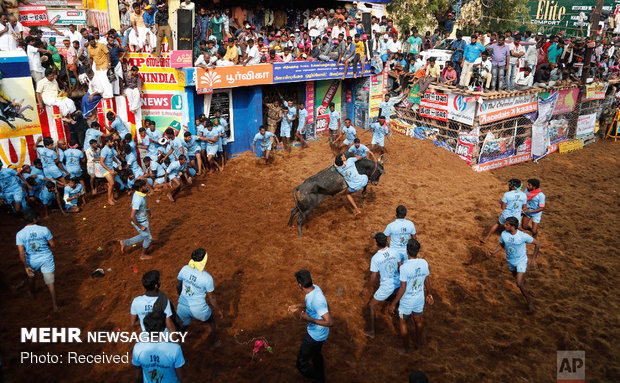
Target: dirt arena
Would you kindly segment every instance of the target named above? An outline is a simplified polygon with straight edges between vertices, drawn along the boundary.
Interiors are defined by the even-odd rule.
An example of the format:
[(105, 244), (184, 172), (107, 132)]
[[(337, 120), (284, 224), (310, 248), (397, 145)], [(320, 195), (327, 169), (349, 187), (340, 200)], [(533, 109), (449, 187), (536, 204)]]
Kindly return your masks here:
[[(3, 214), (0, 225), (0, 245), (5, 250), (0, 261), (3, 276), (0, 356), (6, 382), (100, 381), (129, 381), (135, 374), (131, 365), (20, 365), (20, 352), (63, 354), (71, 350), (86, 354), (129, 352), (131, 344), (20, 344), (18, 328), (40, 326), (59, 327), (74, 326), (86, 331), (129, 330), (129, 306), (134, 296), (142, 295), (141, 274), (154, 268), (162, 272), (162, 288), (176, 304), (175, 278), (194, 248), (205, 247), (210, 257), (206, 268), (215, 278), (215, 293), (226, 317), (219, 322), (223, 345), (215, 351), (208, 350), (206, 327), (193, 321), (183, 351), (186, 359), (185, 372), (191, 381), (233, 382), (303, 382), (295, 367), (296, 354), (305, 331), (304, 323), (287, 315), (287, 305), (304, 302), (293, 275), (298, 269), (307, 268), (326, 295), (335, 324), (323, 348), (328, 382), (405, 382), (411, 370), (423, 370), (433, 382), (551, 382), (556, 380), (556, 350), (585, 350), (587, 382), (620, 382), (620, 345), (618, 288), (620, 159), (620, 143), (601, 142), (571, 154), (554, 153), (538, 164), (527, 163), (477, 175), (454, 155), (429, 143), (396, 135), (380, 183), (364, 198), (356, 196), (364, 215), (355, 220), (342, 194), (326, 200), (309, 218), (302, 237), (286, 225), (293, 203), (290, 190), (305, 179), (332, 162), (325, 138), (302, 152), (296, 147), (289, 157), (279, 150), (275, 165), (265, 168), (248, 153), (232, 160), (223, 173), (198, 179), (195, 186), (180, 193), (175, 205), (160, 195), (149, 197), (154, 260), (140, 262), (138, 247), (122, 257), (116, 240), (136, 234), (129, 222), (130, 198), (124, 195), (117, 206), (105, 206), (103, 195), (90, 202), (83, 213), (64, 217), (57, 213), (42, 223), (51, 229), (57, 244), (55, 249), (57, 290), (62, 310), (57, 316), (52, 313), (47, 290), (39, 279), (37, 296), (33, 301), (23, 287), (13, 293), (8, 288), (26, 277), (14, 244), (15, 234), (24, 224)], [(407, 356), (399, 356), (395, 318), (379, 313), (376, 340), (364, 337), (367, 297), (358, 296), (368, 276), (369, 260), (375, 248), (369, 233), (383, 230), (393, 219), (396, 205), (406, 204), (422, 245), (421, 256), (429, 261), (435, 304), (425, 308), (426, 345)], [(477, 240), (495, 222), (501, 210), (498, 201), (511, 178), (539, 178), (548, 201), (541, 228), (539, 270), (528, 270), (527, 285), (539, 310), (531, 316), (509, 273), (503, 252), (489, 259), (484, 252), (499, 241), (496, 234), (485, 248)], [(252, 338), (264, 337), (274, 349), (272, 355), (263, 350), (252, 360)], [(89, 278), (95, 268), (111, 269), (102, 280)]]

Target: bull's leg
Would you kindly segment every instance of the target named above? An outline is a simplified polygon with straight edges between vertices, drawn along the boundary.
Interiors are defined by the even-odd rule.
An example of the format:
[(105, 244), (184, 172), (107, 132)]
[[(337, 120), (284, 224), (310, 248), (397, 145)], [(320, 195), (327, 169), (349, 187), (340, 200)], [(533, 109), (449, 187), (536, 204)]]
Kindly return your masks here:
[(367, 190), (366, 191), (367, 187), (368, 186), (364, 186), (363, 190), (362, 191), (362, 196), (366, 196)]
[(297, 206), (295, 206), (291, 211), (290, 217), (288, 223), (289, 228), (291, 225), (292, 227), (293, 220), (296, 214), (299, 210)]
[(298, 216), (297, 217), (297, 224), (299, 236), (303, 236), (302, 227), (303, 222), (306, 216), (303, 212), (300, 212)]

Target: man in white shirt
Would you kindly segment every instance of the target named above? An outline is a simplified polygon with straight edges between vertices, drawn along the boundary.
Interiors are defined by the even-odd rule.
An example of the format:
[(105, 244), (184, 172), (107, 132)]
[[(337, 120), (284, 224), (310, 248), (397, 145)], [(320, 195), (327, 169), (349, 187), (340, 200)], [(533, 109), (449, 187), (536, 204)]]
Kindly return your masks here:
[(338, 19), (338, 24), (332, 28), (331, 37), (332, 41), (338, 38), (339, 34), (342, 34), (346, 36), (347, 31), (343, 24), (343, 20), (342, 19)]
[(511, 43), (507, 44), (510, 50), (509, 64), (508, 69), (506, 73), (506, 82), (508, 91), (515, 91), (514, 80), (516, 75), (524, 65), (523, 64), (524, 62), (523, 57), (525, 54), (525, 48), (521, 44), (521, 35), (517, 34), (514, 39)]
[[(480, 55), (482, 56), (475, 60), (473, 67), (480, 67), (480, 75), (484, 81), (486, 79), (485, 88), (487, 89), (490, 87), (492, 78), (492, 64), (488, 57), (488, 53), (485, 51)], [(473, 72), (469, 72), (468, 75), (471, 76)], [(470, 79), (468, 78), (466, 83), (469, 83)]]
[(41, 64), (39, 52), (39, 48), (35, 47), (35, 43), (38, 40), (31, 36), (26, 37), (27, 49), (27, 53), (30, 71), (35, 83), (44, 78), (44, 69)]
[(372, 18), (371, 25), (371, 30), (373, 35), (375, 35), (375, 33), (381, 33), (381, 28), (379, 24), (377, 23), (377, 19), (374, 15)]
[(70, 98), (66, 97), (62, 99), (58, 98), (59, 88), (54, 71), (50, 68), (48, 68), (45, 73), (45, 77), (38, 81), (36, 85), (36, 96), (39, 107), (43, 108), (43, 105), (52, 106), (57, 106), (59, 109), (62, 116), (66, 117), (77, 110), (74, 103)]
[(9, 51), (10, 47), (11, 35), (8, 20), (7, 14), (0, 14), (0, 51)]
[(255, 65), (260, 64), (261, 56), (257, 46), (254, 44), (254, 40), (253, 39), (249, 39), (248, 41), (248, 45), (246, 49), (246, 58), (243, 62), (243, 66), (250, 65)]
[(517, 90), (525, 90), (531, 88), (533, 83), (533, 76), (530, 68), (525, 66), (525, 70), (522, 72), (518, 72), (515, 79), (515, 86)]
[(310, 38), (314, 40), (314, 38), (318, 37), (320, 35), (320, 31), (318, 28), (320, 20), (318, 14), (314, 14), (314, 15), (308, 22), (308, 26), (309, 34)]
[[(69, 30), (64, 32), (64, 36), (69, 38), (71, 43), (73, 43), (73, 41), (77, 41), (79, 42), (82, 40), (82, 36), (74, 24), (70, 24), (72, 25), (69, 25)], [(107, 45), (107, 40), (106, 43)]]
[(392, 58), (398, 53), (402, 51), (402, 44), (400, 40), (398, 40), (398, 37), (395, 33), (392, 38), (391, 43), (392, 44), (388, 43), (388, 53), (390, 57), (390, 59)]

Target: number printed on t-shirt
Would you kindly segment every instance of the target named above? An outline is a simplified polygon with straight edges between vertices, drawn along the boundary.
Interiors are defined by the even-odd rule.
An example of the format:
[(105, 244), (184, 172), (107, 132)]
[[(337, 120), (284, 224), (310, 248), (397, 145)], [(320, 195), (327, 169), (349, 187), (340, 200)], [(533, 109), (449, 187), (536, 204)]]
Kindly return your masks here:
[(150, 355), (150, 361), (153, 363), (159, 363), (160, 361), (160, 357), (157, 355)]

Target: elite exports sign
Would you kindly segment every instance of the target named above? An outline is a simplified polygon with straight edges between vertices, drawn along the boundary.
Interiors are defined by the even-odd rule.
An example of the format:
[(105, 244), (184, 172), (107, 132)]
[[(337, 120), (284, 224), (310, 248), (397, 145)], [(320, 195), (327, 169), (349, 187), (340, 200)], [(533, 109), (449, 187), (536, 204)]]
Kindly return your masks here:
[[(293, 82), (302, 81), (310, 81), (342, 78), (344, 71), (344, 63), (339, 64), (333, 61), (324, 62), (316, 61), (299, 61), (301, 62), (279, 63), (273, 63), (273, 83)], [(371, 67), (370, 63), (366, 63), (364, 67), (364, 75), (371, 75)], [(354, 75), (353, 66), (349, 66), (346, 77), (351, 79)], [(361, 64), (358, 64), (358, 75), (361, 74)]]

